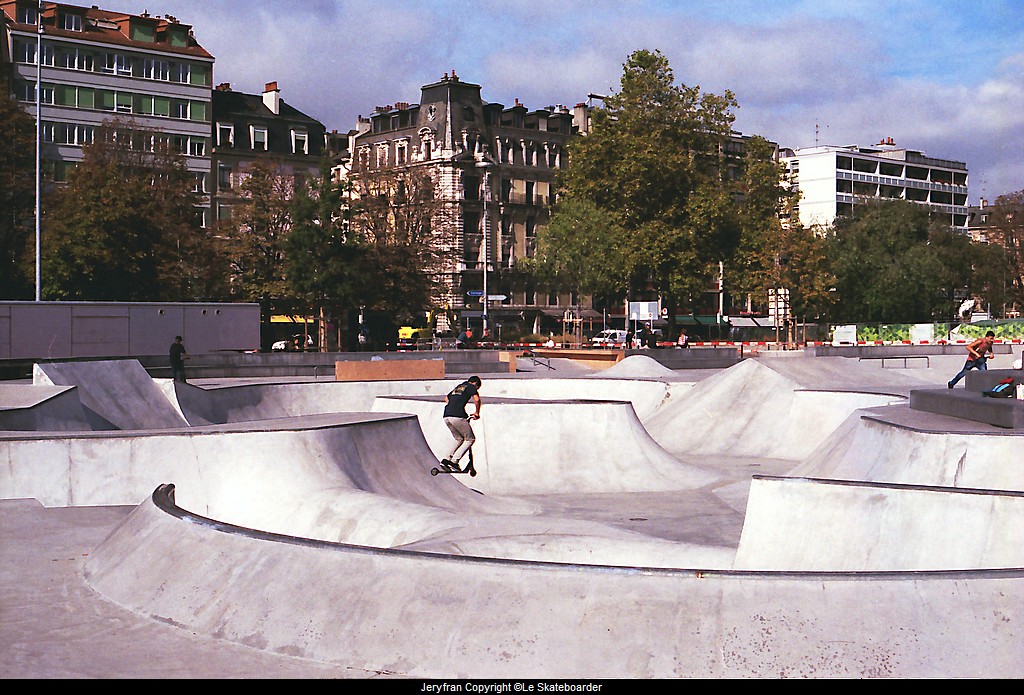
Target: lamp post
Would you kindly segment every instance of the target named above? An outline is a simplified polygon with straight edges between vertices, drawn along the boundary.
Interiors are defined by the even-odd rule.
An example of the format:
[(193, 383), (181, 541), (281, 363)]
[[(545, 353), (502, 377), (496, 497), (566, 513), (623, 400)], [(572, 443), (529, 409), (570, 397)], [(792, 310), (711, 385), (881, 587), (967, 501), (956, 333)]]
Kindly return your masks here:
[(483, 171), (484, 178), (483, 219), (482, 228), (483, 236), (482, 240), (483, 262), (482, 289), (483, 293), (482, 300), (482, 323), (484, 336), (488, 334), (488, 307), (489, 303), (488, 286), (489, 247), (488, 240), (489, 233), (488, 200), (490, 193), (490, 174), (495, 164), (486, 158), (475, 163), (475, 167)]
[(43, 2), (39, 2), (37, 6), (36, 83), (35, 87), (36, 109), (35, 196), (35, 302), (41, 302), (41, 135), (42, 131), (41, 112), (42, 101), (41, 82), (43, 20), (42, 16), (44, 8)]

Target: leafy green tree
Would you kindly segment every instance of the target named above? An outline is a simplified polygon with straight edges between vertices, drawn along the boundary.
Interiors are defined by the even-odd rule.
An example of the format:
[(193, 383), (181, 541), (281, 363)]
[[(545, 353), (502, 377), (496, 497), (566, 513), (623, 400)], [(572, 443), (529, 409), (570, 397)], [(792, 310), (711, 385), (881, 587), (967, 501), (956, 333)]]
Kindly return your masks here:
[[(365, 249), (348, 231), (349, 223), (343, 200), (342, 187), (332, 181), (329, 160), (321, 162), (319, 176), (297, 187), (291, 207), (292, 228), (285, 242), (287, 280), (293, 294), (304, 299), (319, 316), (321, 329), (325, 326), (327, 317), (344, 318), (349, 310), (357, 306), (365, 279), (363, 274)], [(320, 347), (326, 350), (326, 334), (321, 330)]]
[(692, 307), (699, 301), (720, 260), (728, 257), (738, 238), (729, 198), (722, 184), (722, 144), (729, 133), (736, 103), (730, 91), (720, 95), (702, 93), (698, 87), (679, 86), (665, 56), (658, 51), (638, 50), (625, 61), (619, 91), (606, 99), (604, 108), (593, 109), (590, 133), (568, 144), (571, 166), (562, 172), (561, 185), (565, 198), (590, 201), (621, 234), (617, 259), (634, 289), (662, 295), (670, 306)]
[(194, 179), (182, 160), (157, 133), (143, 131), (130, 122), (113, 121), (96, 130), (94, 143), (85, 147), (83, 161), (69, 174), (67, 186), (55, 190), (44, 228), (44, 291), (47, 299), (109, 301), (179, 301), (208, 295), (214, 273), (208, 269), (219, 266), (213, 249), (199, 224), (195, 206), (198, 201), (192, 190)]
[(33, 295), (33, 242), (34, 216), (35, 146), (34, 121), (5, 90), (0, 90), (0, 155), (0, 298), (13, 299), (31, 299)]
[(857, 204), (852, 216), (838, 219), (833, 227), (829, 253), (833, 260), (839, 298), (836, 314), (837, 320), (855, 322), (915, 322), (949, 318), (955, 311), (954, 290), (964, 288), (970, 292), (979, 288), (980, 275), (975, 272), (979, 249), (965, 236), (952, 230), (948, 225), (931, 221), (929, 210), (913, 203), (900, 201), (880, 201)]

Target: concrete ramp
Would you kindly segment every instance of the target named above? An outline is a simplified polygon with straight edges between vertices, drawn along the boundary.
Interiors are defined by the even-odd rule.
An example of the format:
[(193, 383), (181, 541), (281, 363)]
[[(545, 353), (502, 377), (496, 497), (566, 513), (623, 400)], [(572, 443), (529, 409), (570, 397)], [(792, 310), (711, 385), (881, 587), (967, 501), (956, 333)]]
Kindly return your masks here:
[(478, 678), (530, 678), (809, 677), (1021, 677), (1024, 648), (1024, 571), (941, 573), (755, 573), (596, 567), (573, 564), (516, 562), (353, 547), (263, 534), (195, 517), (167, 503), (160, 491), (141, 505), (85, 561), (85, 579), (100, 595), (130, 610), (199, 635), (239, 643), (290, 656), (410, 677)]
[[(487, 398), (483, 408), (483, 417), (471, 423), (478, 439), (473, 450), (478, 476), (465, 482), (489, 494), (522, 495), (572, 491), (578, 493), (685, 490), (703, 487), (717, 481), (717, 474), (679, 461), (659, 446), (649, 435), (629, 402), (570, 400), (546, 401), (519, 399)], [(449, 453), (454, 440), (443, 421), (443, 397), (379, 397), (374, 404), (374, 411), (407, 412), (417, 415), (427, 441), (436, 457), (441, 458)]]
[(0, 431), (75, 431), (112, 430), (117, 428), (94, 413), (83, 408), (77, 387), (69, 386), (10, 384), (0, 383)]
[(37, 363), (33, 369), (33, 382), (38, 385), (76, 385), (82, 405), (119, 429), (129, 430), (171, 428), (187, 426), (187, 422), (174, 408), (137, 360), (98, 361)]
[(1024, 490), (1024, 435), (1007, 433), (964, 433), (921, 430), (891, 422), (904, 407), (893, 409), (873, 410), (853, 414), (829, 437), (801, 463), (790, 471), (789, 475), (833, 479), (1019, 491)]
[(1024, 568), (1024, 493), (876, 484), (796, 478), (755, 478), (752, 483), (740, 544), (736, 556), (736, 570), (836, 571), (884, 571)]
[(866, 393), (804, 390), (797, 382), (754, 360), (747, 360), (673, 395), (645, 424), (652, 437), (668, 451), (678, 455), (726, 455), (799, 460), (805, 457), (854, 411), (860, 408), (905, 402), (903, 397)]

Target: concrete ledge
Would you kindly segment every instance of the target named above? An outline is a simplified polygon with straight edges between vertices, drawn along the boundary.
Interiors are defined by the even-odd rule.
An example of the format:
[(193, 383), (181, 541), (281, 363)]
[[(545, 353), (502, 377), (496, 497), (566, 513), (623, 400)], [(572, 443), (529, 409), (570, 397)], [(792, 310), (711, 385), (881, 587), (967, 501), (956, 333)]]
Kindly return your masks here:
[[(805, 353), (818, 356), (867, 357), (899, 357), (921, 355), (953, 355), (966, 356), (966, 342), (962, 343), (928, 344), (853, 345), (838, 346), (828, 345), (811, 346), (804, 349)], [(994, 354), (1013, 354), (1014, 344), (996, 342), (993, 347)]]
[(1015, 385), (1019, 383), (1024, 383), (1024, 370), (1010, 369), (990, 369), (986, 371), (973, 370), (967, 373), (965, 380), (965, 384), (966, 390), (978, 393), (989, 390), (1005, 378), (1013, 378)]
[(445, 361), (441, 359), (429, 359), (431, 360), (357, 361), (339, 361), (335, 363), (335, 381), (380, 381), (426, 379), (441, 379), (445, 377)]
[(923, 389), (910, 391), (910, 409), (959, 418), (1011, 429), (1024, 429), (1024, 402), (1013, 399), (983, 397), (979, 391), (957, 389)]
[(558, 358), (569, 359), (597, 369), (606, 369), (624, 359), (625, 354), (623, 350), (583, 349), (541, 348), (535, 348), (530, 351), (534, 356), (546, 358)]

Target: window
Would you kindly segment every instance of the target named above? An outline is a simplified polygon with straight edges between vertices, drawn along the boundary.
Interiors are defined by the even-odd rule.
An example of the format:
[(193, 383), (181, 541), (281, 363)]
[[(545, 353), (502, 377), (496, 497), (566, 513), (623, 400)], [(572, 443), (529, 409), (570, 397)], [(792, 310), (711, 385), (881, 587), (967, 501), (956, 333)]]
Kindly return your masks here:
[(252, 147), (252, 149), (262, 150), (266, 151), (268, 148), (268, 133), (265, 127), (250, 126), (250, 132)]
[(167, 81), (170, 79), (170, 64), (168, 61), (152, 59), (145, 59), (143, 62), (143, 77), (149, 79)]
[(184, 84), (188, 84), (190, 80), (190, 65), (187, 63), (171, 63), (170, 76), (171, 81)]
[(94, 71), (94, 58), (93, 54), (76, 48), (62, 51), (62, 55), (61, 66), (65, 68), (86, 71)]
[(186, 120), (189, 118), (189, 102), (185, 101), (174, 101), (171, 105), (171, 115), (176, 118)]
[[(31, 64), (36, 64), (36, 43), (32, 41), (15, 41), (13, 48), (13, 58), (15, 62)], [(54, 66), (54, 50), (52, 45), (44, 43), (42, 46), (42, 64), (45, 66)]]
[(121, 113), (132, 113), (134, 108), (132, 95), (127, 93), (117, 93), (115, 101), (115, 111)]
[(205, 138), (190, 138), (190, 155), (200, 157), (205, 156), (206, 150), (206, 142)]
[(102, 56), (99, 62), (99, 70), (104, 73), (109, 74), (114, 74), (126, 76), (131, 76), (133, 72), (131, 59), (127, 55), (116, 53), (107, 53)]
[(82, 32), (82, 16), (77, 14), (67, 13), (62, 14), (62, 26), (64, 30)]
[(217, 131), (217, 145), (221, 147), (234, 147), (234, 124), (219, 123)]
[(301, 131), (292, 130), (292, 150), (293, 154), (308, 154), (308, 133)]
[(37, 24), (37, 19), (38, 15), (36, 6), (31, 5), (18, 5), (17, 10), (16, 21), (23, 24)]
[(206, 185), (206, 174), (203, 172), (193, 172), (194, 178), (192, 192), (197, 193), (203, 193), (207, 192)]
[(88, 126), (69, 124), (54, 124), (53, 128), (52, 141), (58, 144), (77, 145), (81, 146), (92, 143), (94, 139), (94, 127)]
[(221, 163), (218, 168), (218, 191), (224, 191), (232, 189), (232, 168)]

